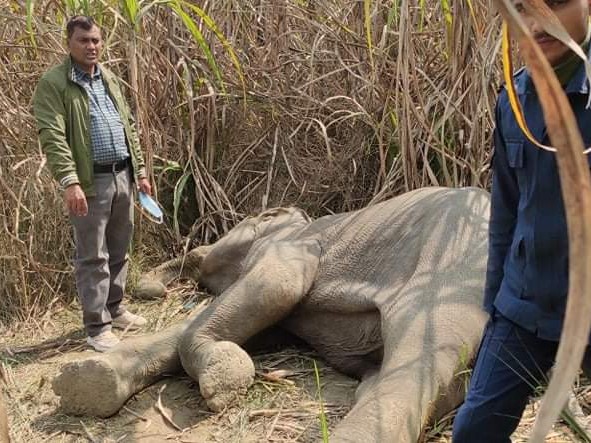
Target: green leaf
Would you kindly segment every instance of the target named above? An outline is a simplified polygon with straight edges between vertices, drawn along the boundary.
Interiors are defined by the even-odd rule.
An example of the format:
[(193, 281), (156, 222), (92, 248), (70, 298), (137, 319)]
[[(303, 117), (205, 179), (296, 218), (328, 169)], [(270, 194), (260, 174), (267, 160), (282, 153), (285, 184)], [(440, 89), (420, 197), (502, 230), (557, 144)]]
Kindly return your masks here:
[(373, 60), (373, 45), (372, 40), (371, 17), (371, 0), (364, 0), (364, 15), (365, 29), (368, 51), (370, 60), (370, 64), (373, 68), (374, 65)]
[(424, 29), (425, 17), (426, 9), (425, 0), (420, 0), (419, 3), (420, 18), (419, 19), (419, 32), (422, 32)]
[(32, 44), (33, 48), (37, 48), (34, 30), (33, 29), (33, 20), (34, 4), (34, 0), (26, 0), (25, 6), (26, 8), (26, 29)]
[(451, 27), (453, 24), (453, 18), (450, 5), (449, 0), (441, 0), (442, 8), (447, 27), (448, 27), (448, 31), (451, 31)]
[(328, 425), (323, 403), (322, 394), (319, 371), (315, 360), (313, 360), (315, 377), (316, 383), (317, 388), (318, 400), (320, 407), (320, 414), (319, 414), (321, 430), (323, 439), (323, 443), (328, 443), (329, 441), (328, 429)]
[(216, 36), (228, 54), (240, 78), (243, 89), (244, 95), (246, 95), (246, 87), (242, 67), (236, 54), (229, 42), (218, 28), (214, 20), (204, 11), (199, 7), (185, 1), (181, 1), (182, 4), (190, 9), (202, 19), (205, 24)]
[(180, 1), (176, 0), (168, 3), (169, 7), (173, 10), (182, 21), (185, 26), (189, 31), (205, 55), (209, 65), (218, 81), (220, 86), (223, 91), (225, 90), (221, 74), (214, 57), (208, 44), (199, 28), (195, 22), (187, 12), (183, 9)]
[(140, 7), (140, 1), (136, 0), (121, 0), (120, 2), (124, 17), (128, 22), (131, 25), (136, 29), (139, 23), (138, 18), (138, 14)]
[(399, 18), (399, 0), (393, 0), (391, 8), (390, 8), (388, 13), (387, 24), (388, 28), (391, 28), (394, 22), (398, 22)]

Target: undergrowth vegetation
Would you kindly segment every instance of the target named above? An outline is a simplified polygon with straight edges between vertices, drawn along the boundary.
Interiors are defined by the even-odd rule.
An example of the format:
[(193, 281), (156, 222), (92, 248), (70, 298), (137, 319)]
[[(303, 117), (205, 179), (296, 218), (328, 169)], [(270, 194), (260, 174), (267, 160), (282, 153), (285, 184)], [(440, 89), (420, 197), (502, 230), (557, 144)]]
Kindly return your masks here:
[(298, 205), (314, 216), (360, 208), (367, 204), (420, 186), (487, 186), (493, 104), (499, 82), (497, 65), (500, 22), (489, 0), (454, 1), (384, 0), (350, 2), (341, 0), (222, 0), (197, 3), (180, 1), (104, 0), (96, 1), (0, 0), (0, 323), (34, 317), (74, 297), (71, 269), (72, 244), (60, 194), (50, 177), (38, 145), (31, 105), (32, 93), (41, 74), (66, 56), (64, 30), (67, 17), (74, 13), (90, 13), (103, 25), (105, 42), (102, 61), (123, 78), (139, 126), (141, 142), (159, 198), (166, 211), (166, 226), (158, 229), (139, 220), (134, 253), (148, 263), (194, 244), (214, 241), (245, 215), (278, 205)]

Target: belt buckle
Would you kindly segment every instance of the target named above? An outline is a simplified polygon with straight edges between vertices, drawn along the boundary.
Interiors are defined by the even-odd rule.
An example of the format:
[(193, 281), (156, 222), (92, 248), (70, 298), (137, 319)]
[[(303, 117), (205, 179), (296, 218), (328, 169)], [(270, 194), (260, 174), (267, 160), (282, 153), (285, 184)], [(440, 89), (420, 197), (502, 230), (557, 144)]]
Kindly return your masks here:
[(122, 160), (120, 160), (112, 163), (111, 166), (112, 173), (117, 173), (125, 169), (126, 165), (126, 159)]

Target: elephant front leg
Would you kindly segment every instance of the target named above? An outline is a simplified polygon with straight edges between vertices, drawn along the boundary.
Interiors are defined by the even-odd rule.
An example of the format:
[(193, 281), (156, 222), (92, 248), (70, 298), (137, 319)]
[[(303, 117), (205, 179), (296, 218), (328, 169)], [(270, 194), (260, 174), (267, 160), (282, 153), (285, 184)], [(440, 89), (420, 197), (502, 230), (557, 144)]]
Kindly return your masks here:
[(274, 244), (270, 241), (261, 253), (250, 256), (242, 277), (231, 286), (201, 315), (189, 326), (180, 343), (179, 352), (183, 368), (199, 384), (201, 393), (212, 410), (221, 410), (233, 401), (251, 385), (254, 379), (254, 366), (249, 356), (240, 346), (256, 334), (284, 318), (306, 294), (312, 284), (318, 264), (319, 248), (315, 241), (297, 244), (278, 242)]

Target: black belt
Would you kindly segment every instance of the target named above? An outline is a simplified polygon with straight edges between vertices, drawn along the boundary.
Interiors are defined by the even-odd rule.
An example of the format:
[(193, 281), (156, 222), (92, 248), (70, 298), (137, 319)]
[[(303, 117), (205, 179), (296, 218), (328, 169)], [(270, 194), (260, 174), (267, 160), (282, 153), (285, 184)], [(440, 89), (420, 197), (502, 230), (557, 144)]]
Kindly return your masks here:
[(106, 164), (94, 164), (93, 169), (94, 173), (116, 173), (121, 171), (125, 169), (130, 165), (130, 161), (129, 156), (128, 158), (121, 160), (117, 162)]

